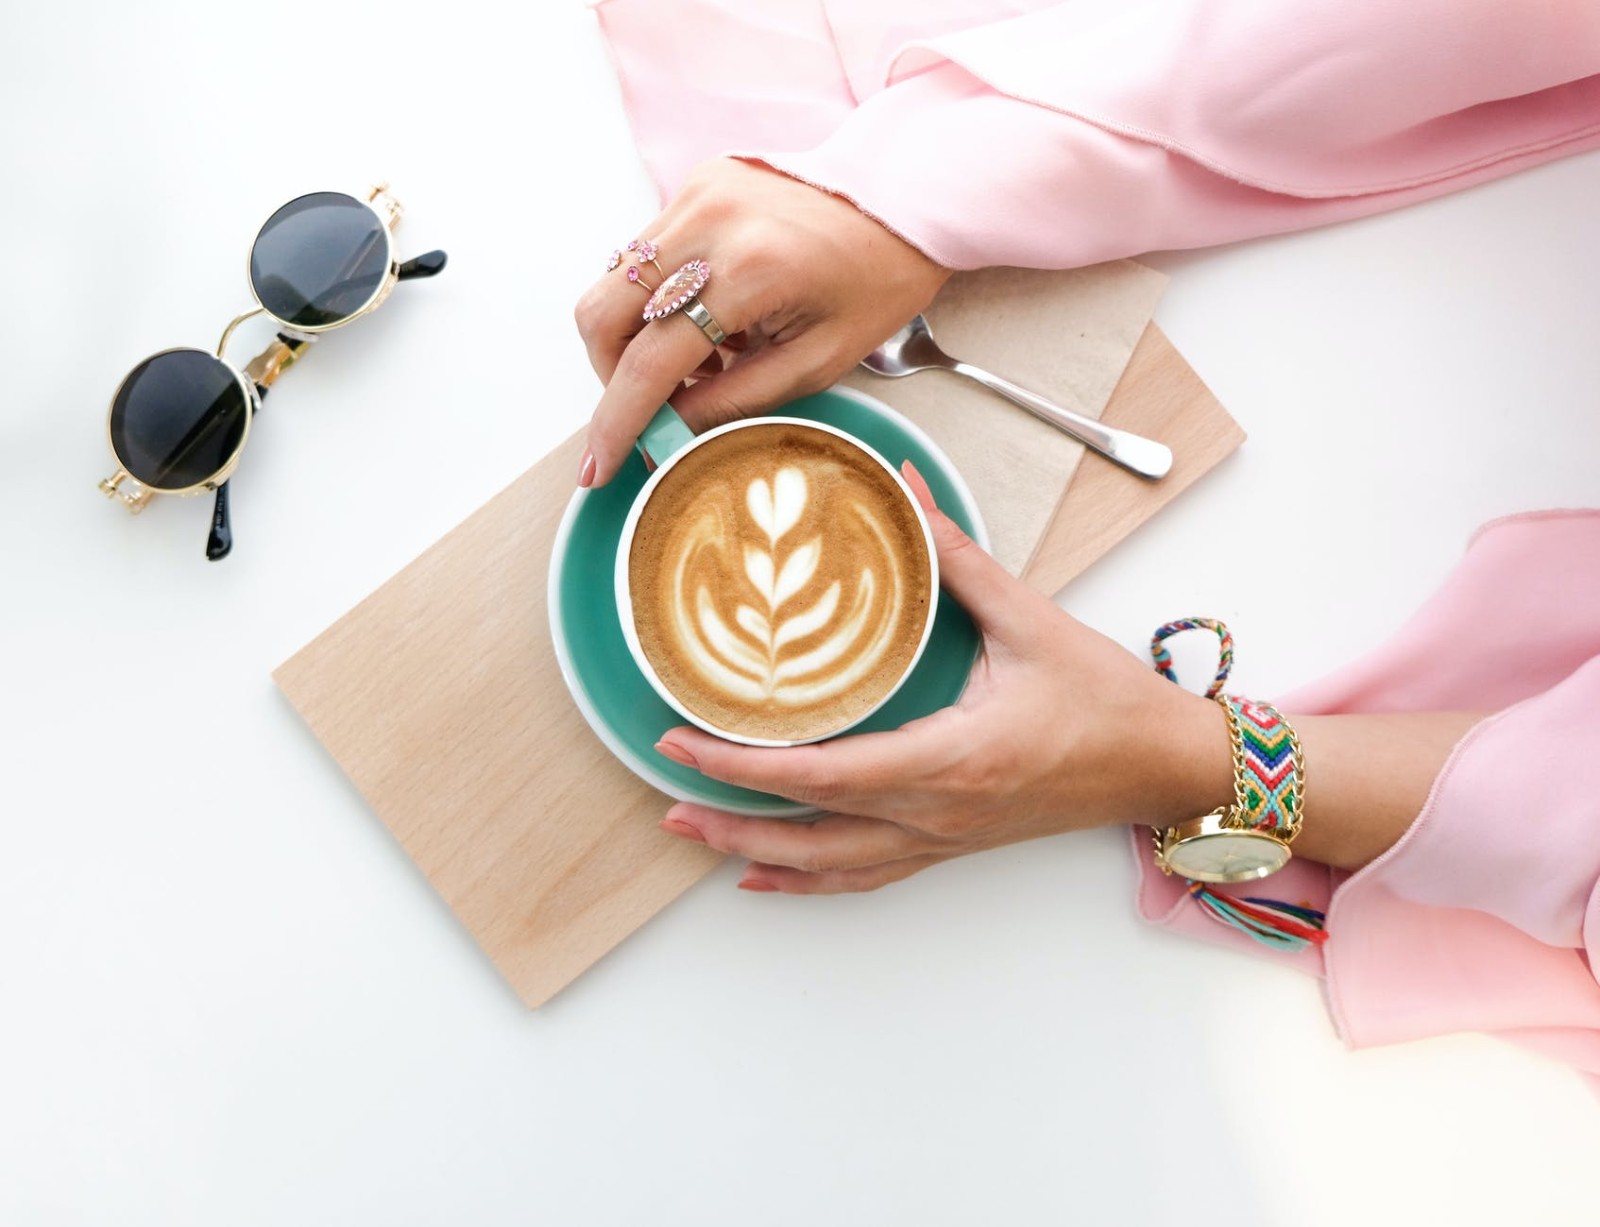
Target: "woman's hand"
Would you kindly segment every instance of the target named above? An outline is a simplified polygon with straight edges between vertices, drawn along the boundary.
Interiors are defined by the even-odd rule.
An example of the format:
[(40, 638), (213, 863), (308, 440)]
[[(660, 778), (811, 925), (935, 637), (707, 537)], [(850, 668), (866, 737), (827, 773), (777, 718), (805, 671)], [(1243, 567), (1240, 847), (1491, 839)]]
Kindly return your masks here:
[[(621, 466), (638, 434), (667, 399), (696, 432), (828, 387), (932, 300), (950, 273), (844, 199), (754, 164), (723, 157), (701, 165), (662, 214), (639, 234), (659, 245), (659, 262), (667, 274), (694, 257), (706, 260), (713, 273), (699, 300), (728, 335), (720, 350), (681, 312), (647, 325), (641, 316), (646, 294), (625, 278), (626, 263), (601, 277), (579, 302), (575, 317), (594, 368), (606, 386), (592, 420), (579, 485), (605, 484)], [(652, 285), (660, 279), (652, 265), (640, 268)]]
[(662, 829), (755, 861), (740, 884), (747, 889), (815, 893), (869, 890), (954, 856), (1053, 833), (1112, 823), (1163, 823), (1195, 817), (1233, 798), (1226, 720), (1218, 706), (1179, 688), (1012, 577), (937, 509), (922, 477), (907, 464), (905, 472), (934, 529), (943, 586), (970, 614), (983, 634), (983, 653), (958, 704), (895, 730), (782, 749), (744, 747), (687, 727), (672, 729), (656, 750), (715, 779), (785, 796), (832, 812), (811, 824), (744, 818), (694, 804), (678, 804), (667, 815)]

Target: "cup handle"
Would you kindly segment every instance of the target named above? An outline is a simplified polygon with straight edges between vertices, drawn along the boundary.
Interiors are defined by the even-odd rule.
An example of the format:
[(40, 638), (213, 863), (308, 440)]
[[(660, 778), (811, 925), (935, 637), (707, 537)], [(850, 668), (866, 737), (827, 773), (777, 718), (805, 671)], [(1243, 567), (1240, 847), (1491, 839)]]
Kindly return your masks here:
[(691, 442), (695, 436), (683, 420), (670, 405), (664, 403), (645, 427), (635, 445), (646, 460), (658, 466)]

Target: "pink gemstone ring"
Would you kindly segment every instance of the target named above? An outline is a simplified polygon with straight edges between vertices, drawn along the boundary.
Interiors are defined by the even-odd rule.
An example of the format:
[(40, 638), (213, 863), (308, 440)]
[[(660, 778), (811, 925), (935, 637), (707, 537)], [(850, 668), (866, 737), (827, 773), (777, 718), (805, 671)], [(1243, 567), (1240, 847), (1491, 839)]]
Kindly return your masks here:
[(680, 310), (704, 333), (714, 346), (721, 345), (726, 339), (726, 334), (704, 305), (698, 301), (698, 296), (710, 279), (711, 271), (708, 263), (702, 259), (694, 259), (685, 264), (668, 277), (655, 289), (643, 312), (643, 319), (648, 322), (663, 318)]
[[(623, 248), (614, 250), (609, 256), (606, 266), (606, 273), (615, 270), (623, 261), (626, 256), (633, 256), (642, 261), (648, 261), (655, 264), (658, 272), (664, 272), (657, 260), (659, 249), (655, 240), (647, 240), (633, 239)], [(635, 275), (629, 280), (638, 280)]]
[(711, 272), (709, 265), (702, 259), (694, 259), (684, 264), (662, 282), (654, 291), (643, 311), (643, 319), (648, 322), (665, 317), (679, 310), (698, 295), (708, 282)]

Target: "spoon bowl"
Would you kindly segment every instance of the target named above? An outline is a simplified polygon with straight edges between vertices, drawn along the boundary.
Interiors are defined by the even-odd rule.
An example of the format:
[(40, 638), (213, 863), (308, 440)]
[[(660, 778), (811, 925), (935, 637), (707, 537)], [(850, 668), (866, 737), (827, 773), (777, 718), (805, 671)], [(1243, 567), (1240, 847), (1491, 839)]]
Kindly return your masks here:
[(1038, 394), (973, 365), (950, 356), (937, 345), (925, 318), (920, 313), (861, 361), (860, 365), (876, 374), (894, 379), (928, 370), (945, 370), (975, 380), (1132, 472), (1151, 480), (1161, 479), (1170, 471), (1173, 460), (1171, 450), (1161, 443), (1105, 425), (1093, 419), (1067, 409)]

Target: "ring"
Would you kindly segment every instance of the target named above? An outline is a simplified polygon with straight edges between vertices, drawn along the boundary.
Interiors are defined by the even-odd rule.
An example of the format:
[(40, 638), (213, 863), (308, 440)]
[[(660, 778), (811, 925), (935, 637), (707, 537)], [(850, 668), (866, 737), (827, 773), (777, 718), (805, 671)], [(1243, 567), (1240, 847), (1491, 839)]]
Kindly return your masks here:
[(701, 330), (714, 345), (721, 345), (726, 338), (726, 334), (702, 303), (698, 302), (698, 296), (710, 279), (711, 271), (707, 261), (695, 259), (686, 263), (665, 279), (653, 292), (642, 313), (644, 321), (649, 322), (663, 318), (680, 310)]
[(720, 346), (726, 339), (726, 334), (702, 303), (697, 298), (688, 302), (683, 308), (684, 314), (701, 329), (714, 346)]
[(658, 287), (650, 286), (648, 282), (644, 280), (639, 268), (635, 265), (629, 264), (626, 274), (626, 278), (629, 282), (638, 284), (648, 293), (653, 294)]
[[(658, 272), (665, 274), (657, 259), (659, 249), (656, 240), (647, 240), (633, 239), (623, 248), (613, 250), (608, 259), (605, 272), (610, 272), (616, 269), (622, 262), (626, 253), (635, 253), (638, 258), (655, 264)], [(638, 280), (635, 276), (629, 280)]]

